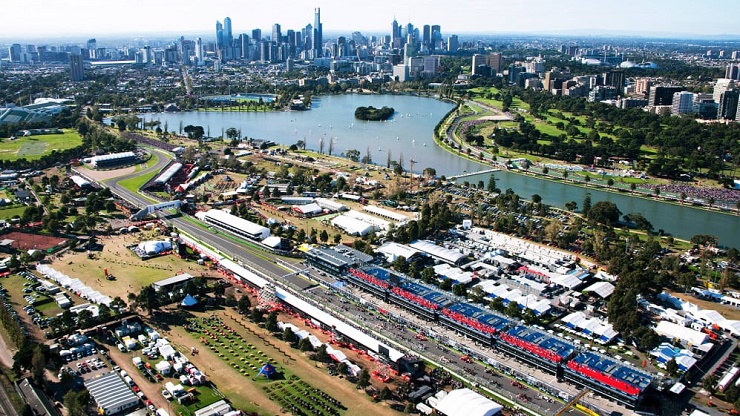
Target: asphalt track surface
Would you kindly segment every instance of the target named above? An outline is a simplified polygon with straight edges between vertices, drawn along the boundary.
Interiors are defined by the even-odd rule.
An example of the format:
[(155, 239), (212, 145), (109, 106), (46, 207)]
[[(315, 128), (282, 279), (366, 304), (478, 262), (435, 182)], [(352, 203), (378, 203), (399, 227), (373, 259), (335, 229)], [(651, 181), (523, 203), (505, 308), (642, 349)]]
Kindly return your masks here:
[[(418, 333), (411, 328), (424, 329), (423, 323), (409, 313), (398, 312), (403, 322), (391, 321), (384, 315), (370, 312), (362, 306), (363, 300), (351, 302), (331, 291), (298, 275), (297, 271), (306, 267), (291, 259), (278, 259), (273, 255), (234, 238), (223, 232), (193, 224), (184, 217), (166, 218), (173, 227), (216, 249), (223, 255), (239, 261), (261, 273), (290, 286), (307, 297), (343, 315), (349, 322), (388, 339), (400, 349), (431, 359), (472, 383), (478, 383), (519, 404), (540, 414), (554, 414), (562, 407), (562, 403), (523, 383), (515, 384), (516, 380), (537, 381), (528, 377), (526, 367), (514, 364), (514, 358), (488, 350), (484, 352), (503, 364), (518, 367), (521, 373), (516, 377), (494, 370), (478, 361), (464, 362), (460, 359), (462, 354), (430, 338), (416, 337)], [(170, 155), (154, 149), (160, 156), (158, 162), (153, 166), (133, 174), (102, 181), (116, 195), (140, 208), (150, 205), (152, 201), (119, 185), (120, 180), (162, 170), (170, 160)], [(367, 299), (384, 308), (393, 308), (366, 294), (359, 298), (360, 293), (346, 292), (348, 296), (358, 299)], [(551, 389), (546, 383), (539, 383), (553, 393), (564, 386), (555, 386)], [(311, 271), (311, 278), (319, 278), (317, 271)], [(431, 328), (431, 324), (426, 322), (426, 328)], [(485, 348), (478, 346), (476, 350)]]

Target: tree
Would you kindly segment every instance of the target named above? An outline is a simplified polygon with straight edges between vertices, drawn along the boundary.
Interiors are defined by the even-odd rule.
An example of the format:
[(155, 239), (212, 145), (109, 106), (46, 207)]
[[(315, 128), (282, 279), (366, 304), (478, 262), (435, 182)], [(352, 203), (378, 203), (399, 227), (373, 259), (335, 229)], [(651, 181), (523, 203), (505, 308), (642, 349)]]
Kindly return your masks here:
[(36, 346), (34, 350), (31, 364), (32, 368), (33, 378), (35, 384), (42, 387), (44, 386), (45, 380), (46, 358), (40, 346)]
[(622, 213), (613, 202), (605, 201), (599, 201), (590, 209), (587, 215), (588, 218), (596, 222), (608, 225), (616, 223)]
[(343, 375), (347, 374), (348, 370), (348, 365), (345, 361), (341, 361), (343, 362), (340, 362), (337, 368), (338, 373), (342, 375)]
[(542, 197), (538, 194), (533, 194), (532, 197), (532, 202), (536, 204), (538, 204), (542, 202)]
[(291, 328), (287, 327), (286, 327), (283, 332), (282, 337), (283, 341), (284, 341), (292, 345), (293, 344), (297, 341), (297, 337), (295, 333), (293, 332)]
[(237, 138), (238, 136), (238, 131), (236, 128), (232, 127), (226, 129), (226, 136), (229, 140), (233, 140)]
[(592, 206), (591, 198), (591, 194), (590, 193), (586, 193), (584, 200), (582, 204), (582, 214), (587, 217)]
[(378, 398), (380, 399), (378, 400), (384, 401), (390, 399), (392, 396), (392, 392), (386, 385), (380, 392)]
[(325, 229), (321, 231), (319, 235), (319, 239), (322, 243), (326, 243), (328, 241), (329, 237), (329, 236), (326, 230)]
[(392, 264), (394, 270), (398, 271), (400, 273), (406, 273), (408, 270), (408, 264), (407, 259), (403, 256), (398, 255)]
[(310, 341), (309, 337), (305, 337), (299, 341), (298, 347), (301, 351), (308, 352), (313, 351), (313, 346)]
[(278, 328), (277, 321), (277, 312), (275, 311), (271, 311), (267, 316), (266, 320), (265, 321), (265, 328), (270, 331), (274, 331)]
[(575, 201), (571, 201), (566, 203), (565, 204), (565, 208), (570, 211), (572, 212), (576, 210), (577, 208), (577, 204)]
[(702, 387), (708, 392), (713, 395), (716, 393), (717, 383), (717, 377), (712, 374), (708, 374), (702, 381)]
[(351, 150), (347, 150), (345, 154), (348, 159), (354, 162), (359, 162), (360, 158), (360, 151), (355, 149), (349, 149)]
[(257, 308), (253, 308), (251, 313), (251, 317), (250, 317), (253, 322), (258, 323), (262, 322), (263, 318), (263, 312)]
[(421, 275), (421, 280), (425, 282), (426, 283), (430, 283), (434, 282), (436, 275), (433, 268), (431, 267), (427, 267), (422, 270)]
[(457, 296), (459, 296), (466, 297), (467, 293), (467, 287), (463, 284), (454, 284), (452, 287), (452, 292)]
[(624, 216), (623, 218), (625, 222), (632, 223), (636, 228), (647, 232), (653, 230), (653, 225), (640, 213), (631, 213)]
[(370, 375), (368, 370), (363, 368), (357, 380), (357, 387), (363, 389), (370, 385)]
[(678, 375), (679, 369), (679, 367), (674, 357), (671, 360), (666, 363), (666, 370), (668, 374), (674, 377)]
[(342, 239), (342, 235), (340, 233), (336, 233), (333, 237), (333, 241), (335, 244), (339, 244), (340, 243)]
[(511, 301), (507, 306), (505, 312), (508, 316), (516, 318), (520, 316), (521, 315), (521, 311), (517, 302), (516, 302)]

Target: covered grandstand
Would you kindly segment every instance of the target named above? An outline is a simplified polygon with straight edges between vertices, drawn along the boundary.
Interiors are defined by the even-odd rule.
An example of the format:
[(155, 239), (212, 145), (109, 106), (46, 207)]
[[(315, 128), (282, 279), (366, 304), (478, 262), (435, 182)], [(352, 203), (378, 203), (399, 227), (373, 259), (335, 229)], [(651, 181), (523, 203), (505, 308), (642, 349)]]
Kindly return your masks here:
[(456, 331), (462, 332), (467, 336), (487, 345), (492, 345), (493, 335), (502, 330), (510, 323), (509, 319), (497, 313), (474, 305), (469, 303), (455, 303), (441, 310), (440, 319), (441, 323)]
[(564, 379), (582, 387), (587, 387), (604, 396), (630, 408), (635, 408), (652, 382), (652, 375), (628, 365), (622, 364), (613, 358), (587, 351), (582, 351), (569, 361), (564, 369)]
[(135, 162), (139, 157), (133, 152), (124, 152), (95, 156), (88, 159), (85, 161), (90, 164), (93, 169), (101, 169), (114, 167)]
[(182, 163), (173, 163), (168, 167), (159, 175), (153, 180), (152, 185), (162, 187), (166, 184), (182, 169), (183, 165)]
[(565, 341), (533, 328), (521, 325), (517, 325), (507, 331), (500, 334), (500, 341), (496, 343), (499, 349), (524, 361), (535, 367), (541, 368), (545, 368), (552, 373), (556, 373), (558, 364), (570, 358), (576, 350), (574, 345)]
[(440, 260), (453, 265), (462, 265), (468, 257), (466, 255), (458, 251), (449, 249), (439, 246), (428, 240), (417, 240), (409, 244), (410, 247), (418, 250), (432, 257), (432, 258)]
[(197, 218), (206, 223), (226, 230), (241, 237), (260, 241), (266, 238), (270, 235), (270, 229), (260, 225), (233, 215), (225, 211), (217, 209), (211, 209), (204, 212), (202, 211), (195, 214)]
[(80, 176), (78, 175), (71, 175), (69, 178), (74, 184), (78, 189), (85, 189), (90, 187), (91, 183)]

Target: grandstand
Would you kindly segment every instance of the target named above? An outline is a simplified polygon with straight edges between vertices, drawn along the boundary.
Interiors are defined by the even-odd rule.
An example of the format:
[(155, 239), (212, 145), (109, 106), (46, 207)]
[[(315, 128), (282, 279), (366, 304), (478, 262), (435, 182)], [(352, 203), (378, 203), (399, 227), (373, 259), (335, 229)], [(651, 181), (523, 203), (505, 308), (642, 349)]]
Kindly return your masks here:
[(509, 319), (492, 311), (486, 310), (474, 305), (467, 303), (455, 303), (443, 309), (439, 317), (441, 323), (456, 331), (460, 331), (467, 336), (487, 345), (491, 345), (493, 336), (498, 332), (504, 329), (509, 323)]
[(270, 235), (270, 229), (233, 215), (225, 211), (217, 209), (211, 209), (205, 212), (200, 212), (196, 213), (196, 217), (207, 224), (213, 225), (226, 230), (238, 236), (253, 240), (261, 241)]
[(97, 156), (87, 159), (86, 162), (90, 164), (93, 169), (100, 169), (109, 168), (131, 163), (137, 160), (138, 156), (133, 152), (123, 152)]
[(7, 124), (36, 123), (44, 123), (51, 120), (51, 115), (45, 112), (22, 108), (23, 107), (5, 107), (0, 109), (0, 125)]
[(69, 178), (74, 184), (78, 189), (85, 189), (90, 187), (91, 186), (90, 182), (78, 175), (71, 175)]
[(182, 163), (173, 163), (167, 168), (158, 176), (154, 180), (151, 185), (162, 188), (166, 184), (182, 169), (183, 165)]
[(564, 379), (582, 387), (587, 387), (601, 395), (606, 397), (630, 408), (634, 408), (640, 401), (645, 391), (650, 385), (652, 381), (652, 375), (627, 365), (622, 364), (614, 359), (593, 352), (583, 351), (568, 362), (564, 370)]
[(524, 361), (533, 366), (544, 369), (551, 373), (557, 373), (558, 364), (567, 359), (576, 351), (575, 346), (571, 344), (530, 327), (518, 325), (500, 334), (500, 339), (496, 344), (499, 349)]

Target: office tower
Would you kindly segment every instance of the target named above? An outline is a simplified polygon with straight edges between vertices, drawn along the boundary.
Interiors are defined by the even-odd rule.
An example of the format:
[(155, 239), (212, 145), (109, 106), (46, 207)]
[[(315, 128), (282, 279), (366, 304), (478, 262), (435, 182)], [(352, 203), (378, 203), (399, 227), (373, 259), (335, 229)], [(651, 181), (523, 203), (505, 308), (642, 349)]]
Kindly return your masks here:
[(400, 48), (400, 28), (397, 21), (394, 19), (392, 23), (391, 34), (391, 47), (394, 48)]
[(478, 54), (474, 54), (472, 58), (472, 75), (483, 75), (480, 71), (486, 71), (490, 72), (490, 71), (480, 67), (487, 66), (487, 59), (486, 55)]
[(10, 62), (16, 63), (21, 61), (21, 45), (19, 44), (12, 44), (9, 48), (8, 53)]
[(441, 27), (440, 25), (432, 25), (431, 28), (431, 50), (435, 50), (441, 43), (442, 40)]
[(685, 88), (678, 86), (652, 86), (649, 91), (648, 106), (661, 106), (672, 105), (673, 99), (673, 95), (678, 92), (684, 91)]
[(294, 61), (292, 58), (288, 58), (286, 61), (286, 65), (285, 67), (287, 72), (293, 71), (294, 69)]
[(719, 104), (717, 118), (720, 119), (731, 120), (735, 120), (737, 116), (738, 103), (740, 96), (740, 90), (729, 89), (721, 94)]
[(624, 72), (620, 71), (608, 71), (603, 74), (603, 81), (604, 85), (616, 87), (621, 92), (623, 88), (625, 83), (625, 79)]
[(261, 29), (256, 29), (252, 30), (252, 39), (255, 44), (259, 43), (262, 39), (261, 34)]
[(219, 60), (225, 60), (226, 57), (225, 52), (226, 47), (225, 46), (225, 33), (224, 28), (221, 22), (217, 20), (216, 25), (216, 49), (217, 55)]
[(295, 31), (291, 29), (289, 29), (286, 34), (286, 39), (285, 41), (292, 47), (293, 47), (297, 46), (295, 36)]
[(203, 42), (201, 38), (200, 37), (196, 39), (195, 45), (195, 49), (196, 65), (203, 65)]
[(260, 54), (259, 58), (262, 63), (267, 63), (271, 62), (272, 58), (272, 42), (263, 40), (259, 45), (260, 47)]
[(459, 47), (459, 40), (457, 35), (452, 35), (448, 37), (447, 44), (447, 52), (452, 53), (456, 53)]
[(272, 41), (276, 43), (277, 44), (281, 43), (282, 36), (280, 24), (275, 23), (272, 27)]
[(233, 44), (232, 23), (230, 17), (226, 17), (224, 20), (223, 29), (223, 39), (222, 37), (224, 54), (225, 59), (233, 59)]
[(432, 42), (431, 35), (431, 29), (430, 25), (424, 25), (423, 27), (422, 44), (424, 50), (428, 50), (431, 49)]
[(247, 33), (242, 33), (239, 37), (239, 45), (240, 53), (239, 57), (242, 59), (248, 59), (249, 57), (250, 40), (249, 35), (245, 34)]
[(671, 113), (675, 115), (688, 114), (694, 113), (693, 110), (695, 94), (687, 91), (682, 91), (680, 92), (674, 93), (672, 101), (672, 108)]
[(402, 63), (393, 66), (393, 78), (398, 82), (405, 82), (409, 80), (409, 67)]
[(313, 33), (313, 38), (312, 40), (314, 53), (314, 57), (322, 57), (323, 53), (323, 31), (322, 24), (320, 21), (320, 8), (316, 8), (315, 11)]
[(83, 59), (82, 55), (76, 54), (69, 54), (70, 68), (70, 77), (73, 82), (79, 82), (84, 80), (84, 74)]
[(502, 54), (493, 52), (489, 54), (487, 58), (487, 64), (491, 69), (494, 74), (500, 73), (502, 66)]
[(726, 69), (725, 79), (731, 79), (736, 81), (740, 80), (740, 64), (729, 64)]
[(89, 38), (86, 45), (87, 51), (87, 59), (97, 59), (97, 45), (95, 37), (90, 39)]
[(713, 98), (715, 102), (720, 103), (721, 94), (728, 90), (732, 89), (734, 86), (734, 80), (726, 78), (721, 78), (716, 81), (713, 92)]

